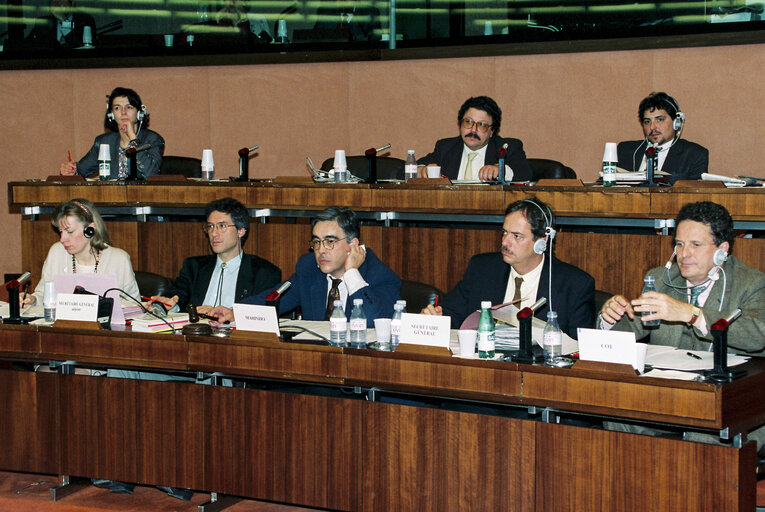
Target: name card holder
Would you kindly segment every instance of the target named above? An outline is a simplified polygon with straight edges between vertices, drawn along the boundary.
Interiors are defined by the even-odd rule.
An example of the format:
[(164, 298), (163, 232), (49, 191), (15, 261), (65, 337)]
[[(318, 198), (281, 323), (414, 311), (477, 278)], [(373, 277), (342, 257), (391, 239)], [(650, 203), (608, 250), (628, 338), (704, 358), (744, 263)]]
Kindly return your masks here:
[(407, 185), (451, 185), (452, 183), (450, 179), (443, 176), (438, 178), (420, 178), (422, 177), (414, 178), (410, 178), (404, 183)]
[(583, 183), (581, 179), (572, 178), (568, 179), (542, 179), (538, 180), (536, 186), (545, 187), (584, 187)]
[(93, 330), (103, 330), (103, 329), (100, 323), (96, 321), (86, 321), (64, 320), (56, 320), (52, 327), (68, 329)]
[(632, 365), (628, 364), (613, 363), (597, 361), (583, 360), (577, 360), (571, 368), (579, 370), (585, 370), (615, 374), (635, 376), (639, 375), (639, 373)]
[(271, 332), (245, 331), (237, 329), (234, 329), (228, 337), (228, 339), (239, 340), (244, 340), (262, 342), (271, 342), (276, 343), (282, 341), (280, 337)]

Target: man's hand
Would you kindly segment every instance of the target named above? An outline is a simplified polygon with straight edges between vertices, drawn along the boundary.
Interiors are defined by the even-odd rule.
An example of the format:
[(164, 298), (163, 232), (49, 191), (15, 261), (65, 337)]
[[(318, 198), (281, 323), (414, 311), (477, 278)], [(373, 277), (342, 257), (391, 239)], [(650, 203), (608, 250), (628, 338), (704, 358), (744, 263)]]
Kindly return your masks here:
[(67, 161), (62, 163), (60, 167), (60, 175), (65, 176), (72, 176), (76, 174), (77, 167), (76, 166), (76, 162), (71, 161)]
[(37, 300), (35, 296), (31, 294), (29, 294), (25, 296), (21, 295), (19, 298), (20, 306), (22, 309), (31, 306), (35, 305)]
[(169, 310), (176, 306), (178, 302), (179, 298), (177, 295), (170, 298), (162, 296), (150, 296), (151, 301), (155, 302), (159, 302), (163, 304)]
[(485, 165), (479, 170), (478, 174), (478, 178), (482, 181), (488, 181), (497, 179), (499, 173), (499, 169), (498, 165)]
[(214, 309), (213, 306), (205, 305), (199, 305), (201, 306), (196, 306), (196, 312), (200, 314), (214, 316), (209, 313)]
[(638, 298), (631, 301), (633, 308), (636, 313), (651, 312), (652, 314), (642, 317), (642, 321), (645, 322), (658, 319), (673, 322), (688, 322), (693, 315), (693, 306), (689, 303), (672, 298), (668, 295), (653, 291), (644, 293)]
[(421, 310), (420, 314), (431, 315), (442, 316), (443, 312), (442, 307), (440, 306), (435, 306), (432, 304), (430, 304)]
[(366, 249), (361, 245), (350, 244), (347, 253), (348, 255), (345, 261), (344, 267), (346, 272), (351, 269), (358, 269), (364, 263), (366, 255)]
[(218, 306), (213, 308), (204, 314), (217, 318), (217, 320), (210, 320), (210, 326), (217, 326), (221, 325), (225, 323), (229, 323), (234, 321), (234, 317), (233, 310), (223, 306)]
[(630, 319), (634, 319), (634, 310), (626, 298), (620, 295), (615, 295), (606, 301), (601, 310), (600, 315), (605, 322), (609, 324), (614, 324), (623, 317), (626, 312)]

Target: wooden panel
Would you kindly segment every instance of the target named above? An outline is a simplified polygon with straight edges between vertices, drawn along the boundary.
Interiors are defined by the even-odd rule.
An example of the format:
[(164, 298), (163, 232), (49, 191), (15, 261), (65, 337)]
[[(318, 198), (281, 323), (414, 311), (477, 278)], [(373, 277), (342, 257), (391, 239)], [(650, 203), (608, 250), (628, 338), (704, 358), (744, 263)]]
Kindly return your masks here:
[(138, 223), (132, 222), (121, 222), (109, 221), (105, 223), (111, 240), (111, 245), (127, 252), (131, 259), (131, 263), (135, 269), (136, 264), (139, 260), (138, 227)]
[(678, 511), (713, 511), (754, 510), (755, 478), (754, 466), (755, 448), (753, 442), (740, 450), (728, 447), (551, 424), (539, 423), (536, 432), (537, 459), (536, 472), (536, 509), (541, 510), (604, 510), (673, 512)]
[(419, 281), (433, 285), (445, 292), (449, 291), (461, 280), (471, 256), (484, 252), (498, 251), (500, 244), (501, 230), (494, 228), (486, 229), (408, 228), (391, 227), (383, 229), (384, 251), (381, 259), (403, 279)]
[(204, 443), (208, 450), (203, 466), (209, 488), (219, 492), (335, 510), (359, 510), (361, 483), (366, 477), (361, 470), (362, 444), (361, 401), (285, 393), (207, 387), (209, 421), (206, 426)]
[(292, 224), (270, 223), (257, 225), (257, 246), (256, 255), (266, 259), (281, 269), (283, 279), (287, 279), (294, 273), (296, 264), (299, 257), (307, 253), (311, 232), (310, 224), (304, 223)]
[[(348, 383), (393, 389), (414, 388), (417, 392), (447, 395), (478, 393), (492, 395), (479, 398), (489, 400), (502, 400), (502, 396), (507, 397), (521, 395), (521, 375), (515, 364), (466, 361), (448, 356), (440, 358), (441, 362), (436, 361), (418, 360), (416, 355), (405, 351), (410, 347), (400, 347), (395, 354), (371, 352), (363, 355), (349, 354), (348, 359)], [(412, 351), (420, 349), (413, 346)]]
[(373, 190), (371, 207), (375, 210), (412, 211), (423, 211), (436, 210), (440, 213), (445, 213), (444, 210), (462, 213), (478, 213), (496, 215), (504, 211), (505, 206), (503, 193), (500, 188), (479, 185), (471, 186), (415, 186), (404, 184), (400, 185), (387, 185), (379, 187)]
[(184, 337), (165, 334), (160, 334), (105, 331), (67, 331), (63, 332), (59, 329), (42, 327), (40, 335), (41, 339), (41, 350), (45, 356), (53, 359), (66, 360), (72, 359), (82, 362), (100, 363), (105, 364), (185, 369), (187, 365), (187, 343)]
[(0, 350), (5, 354), (17, 354), (21, 356), (33, 356), (39, 352), (40, 348), (40, 343), (38, 333), (34, 327), (8, 324), (4, 325), (0, 324)]
[(192, 368), (216, 371), (227, 371), (248, 374), (266, 375), (276, 378), (300, 378), (310, 377), (315, 380), (333, 380), (338, 381), (345, 376), (345, 359), (340, 348), (276, 342), (261, 342), (230, 338), (226, 339), (206, 338), (191, 338), (189, 345), (189, 364)]
[(60, 414), (62, 443), (61, 474), (102, 478), (145, 484), (159, 484), (196, 489), (206, 488), (204, 477), (204, 450), (203, 426), (206, 413), (204, 401), (205, 386), (175, 382), (159, 382), (140, 380), (75, 376), (61, 376), (58, 410)]
[(702, 201), (711, 201), (724, 206), (735, 220), (751, 220), (762, 219), (765, 214), (765, 209), (763, 201), (765, 197), (765, 192), (762, 188), (756, 189), (713, 189), (705, 188), (691, 189), (685, 188), (683, 189), (660, 190), (651, 195), (651, 212), (653, 216), (670, 218), (674, 219), (682, 206), (687, 203)]
[(56, 421), (59, 411), (50, 401), (56, 394), (56, 381), (57, 375), (18, 371), (2, 371), (0, 373), (0, 415), (3, 419), (0, 423), (0, 436), (3, 448), (0, 452), (0, 466), (3, 470), (50, 474), (58, 474), (59, 443)]
[(202, 206), (214, 200), (226, 197), (232, 197), (245, 204), (248, 204), (247, 195), (248, 184), (243, 184), (224, 182), (209, 182), (200, 181), (189, 184), (177, 183), (152, 184), (151, 182), (130, 185), (127, 189), (127, 201), (131, 203), (177, 205), (186, 207), (193, 206)]
[(290, 185), (275, 183), (270, 186), (250, 187), (248, 191), (248, 198), (246, 204), (250, 207), (276, 207), (301, 208), (321, 210), (334, 205), (363, 209), (367, 209), (371, 203), (371, 193), (367, 185), (350, 185), (336, 184), (315, 185), (311, 184), (305, 185)]
[(364, 511), (408, 510), (413, 511), (498, 511), (502, 510), (525, 511), (534, 510), (534, 482), (535, 450), (534, 433), (537, 423), (498, 417), (380, 403), (366, 402), (364, 406), (363, 450), (364, 454)]
[(548, 204), (557, 216), (614, 217), (626, 216), (633, 217), (647, 217), (651, 211), (651, 195), (647, 189), (633, 189), (627, 188), (607, 189), (599, 187), (562, 188), (517, 187), (509, 187), (505, 196), (505, 204), (522, 199), (534, 197)]
[(113, 203), (124, 204), (126, 200), (126, 192), (127, 186), (124, 182), (63, 184), (54, 182), (38, 183), (31, 183), (22, 182), (14, 184), (9, 190), (12, 194), (13, 204), (18, 205), (30, 204), (39, 205), (47, 204), (54, 205), (75, 198), (85, 198), (96, 204)]
[(523, 397), (530, 403), (548, 405), (599, 414), (629, 417), (650, 418), (654, 420), (713, 428), (723, 428), (717, 389), (713, 384), (691, 383), (667, 383), (660, 379), (623, 378), (624, 380), (600, 380), (597, 373), (573, 375), (571, 371), (564, 374), (553, 372), (545, 372), (542, 367), (533, 371), (523, 371)]

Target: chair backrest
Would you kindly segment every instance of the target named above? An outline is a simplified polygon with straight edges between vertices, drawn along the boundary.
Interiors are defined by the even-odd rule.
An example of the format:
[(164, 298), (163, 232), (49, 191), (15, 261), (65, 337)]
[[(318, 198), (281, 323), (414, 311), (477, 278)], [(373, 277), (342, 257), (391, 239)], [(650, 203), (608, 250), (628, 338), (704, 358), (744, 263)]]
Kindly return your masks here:
[[(393, 157), (377, 157), (377, 171), (378, 179), (404, 179), (404, 160)], [(367, 159), (364, 155), (346, 156), (346, 163), (350, 172), (357, 177), (365, 181), (368, 176)], [(328, 171), (333, 167), (334, 156), (325, 160), (321, 166), (321, 170)]]
[(406, 312), (411, 313), (418, 313), (429, 304), (434, 304), (437, 295), (443, 297), (443, 292), (437, 288), (431, 285), (416, 281), (402, 280), (401, 290), (400, 292), (401, 298), (407, 301)]
[(606, 301), (612, 297), (611, 293), (601, 290), (596, 289), (594, 293), (595, 307), (596, 315), (599, 314), (602, 308)]
[(532, 181), (537, 181), (540, 179), (573, 179), (577, 177), (575, 171), (571, 168), (558, 161), (548, 159), (536, 158), (529, 158), (527, 159), (532, 171)]
[(155, 273), (142, 271), (135, 271), (134, 273), (140, 294), (149, 297), (157, 295), (166, 296), (166, 294), (172, 285), (172, 280), (164, 276)]
[(201, 159), (193, 157), (173, 156), (163, 156), (160, 168), (160, 174), (168, 175), (173, 174), (180, 174), (188, 178), (201, 178)]

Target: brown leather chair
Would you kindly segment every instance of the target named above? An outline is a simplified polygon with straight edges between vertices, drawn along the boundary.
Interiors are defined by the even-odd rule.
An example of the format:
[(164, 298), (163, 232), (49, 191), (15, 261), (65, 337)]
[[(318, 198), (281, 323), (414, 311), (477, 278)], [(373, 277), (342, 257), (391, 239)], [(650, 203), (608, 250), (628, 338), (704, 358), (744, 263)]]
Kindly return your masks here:
[(175, 175), (179, 174), (189, 178), (201, 178), (201, 159), (193, 157), (173, 156), (163, 156), (160, 168), (160, 174), (167, 175)]
[(164, 276), (155, 273), (142, 271), (136, 271), (134, 272), (139, 291), (141, 295), (149, 297), (157, 295), (162, 296), (166, 296), (166, 294), (172, 285), (172, 280)]
[[(404, 180), (404, 160), (393, 157), (381, 157), (377, 156), (377, 173), (378, 179), (395, 179)], [(368, 176), (367, 159), (364, 155), (346, 156), (346, 162), (349, 172), (362, 180), (366, 180)], [(334, 156), (325, 160), (321, 166), (321, 170), (328, 171), (333, 168)]]
[(537, 181), (540, 179), (574, 179), (577, 177), (575, 171), (571, 168), (558, 161), (548, 159), (536, 158), (529, 158), (527, 159), (532, 171), (532, 181)]
[(402, 299), (407, 300), (406, 312), (411, 313), (418, 313), (429, 304), (433, 304), (437, 296), (443, 297), (444, 293), (437, 288), (431, 285), (416, 281), (406, 280), (402, 280), (402, 284), (400, 294)]

